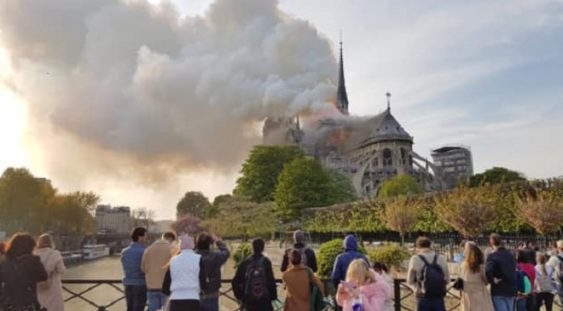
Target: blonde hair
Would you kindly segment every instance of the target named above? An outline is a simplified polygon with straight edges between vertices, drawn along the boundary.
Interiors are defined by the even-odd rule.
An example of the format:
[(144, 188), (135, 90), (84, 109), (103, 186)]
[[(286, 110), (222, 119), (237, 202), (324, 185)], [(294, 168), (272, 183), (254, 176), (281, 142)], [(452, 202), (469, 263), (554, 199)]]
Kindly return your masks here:
[(41, 234), (38, 239), (37, 248), (54, 248), (54, 245), (52, 237), (48, 234)]
[(375, 282), (375, 278), (369, 269), (368, 264), (364, 260), (360, 259), (354, 259), (350, 264), (347, 271), (346, 276), (347, 281), (356, 283), (360, 286), (366, 284)]

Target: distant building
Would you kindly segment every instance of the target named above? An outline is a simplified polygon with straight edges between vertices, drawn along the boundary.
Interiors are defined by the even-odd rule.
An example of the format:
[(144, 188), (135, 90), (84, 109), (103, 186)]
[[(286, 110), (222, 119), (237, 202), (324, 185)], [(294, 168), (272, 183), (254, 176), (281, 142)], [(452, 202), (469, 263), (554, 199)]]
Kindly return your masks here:
[(431, 155), (435, 166), (440, 168), (442, 172), (442, 177), (448, 189), (456, 186), (459, 180), (467, 178), (473, 175), (473, 167), (472, 156), (470, 148), (465, 146), (461, 146), (447, 145), (433, 150)]
[(113, 208), (109, 205), (98, 205), (96, 209), (95, 218), (96, 218), (97, 232), (100, 233), (104, 233), (108, 234), (113, 233), (129, 233), (132, 228), (132, 224), (131, 211), (129, 207), (113, 207)]
[(156, 233), (161, 234), (165, 232), (173, 230), (172, 229), (172, 224), (175, 222), (172, 220), (158, 220), (160, 221), (155, 221), (150, 230), (152, 234), (153, 233)]

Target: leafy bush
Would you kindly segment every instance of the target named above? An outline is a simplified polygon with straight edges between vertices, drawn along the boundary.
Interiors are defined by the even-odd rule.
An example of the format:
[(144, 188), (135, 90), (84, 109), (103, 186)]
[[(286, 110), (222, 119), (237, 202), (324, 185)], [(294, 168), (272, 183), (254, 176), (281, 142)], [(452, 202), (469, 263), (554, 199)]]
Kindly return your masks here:
[[(336, 257), (340, 254), (344, 252), (343, 243), (343, 239), (333, 239), (333, 240), (323, 243), (319, 248), (317, 252), (317, 257), (318, 269), (317, 273), (319, 277), (324, 278), (329, 278), (331, 275), (333, 267)], [(360, 252), (366, 254), (366, 251), (359, 241), (358, 245)]]
[(410, 254), (407, 250), (396, 244), (388, 244), (370, 251), (368, 255), (371, 262), (379, 262), (383, 263), (389, 267), (399, 268), (402, 262), (410, 258)]
[(233, 255), (233, 259), (235, 263), (235, 268), (239, 268), (238, 267), (243, 261), (251, 256), (253, 252), (251, 243), (245, 242), (247, 243), (241, 243), (236, 250)]

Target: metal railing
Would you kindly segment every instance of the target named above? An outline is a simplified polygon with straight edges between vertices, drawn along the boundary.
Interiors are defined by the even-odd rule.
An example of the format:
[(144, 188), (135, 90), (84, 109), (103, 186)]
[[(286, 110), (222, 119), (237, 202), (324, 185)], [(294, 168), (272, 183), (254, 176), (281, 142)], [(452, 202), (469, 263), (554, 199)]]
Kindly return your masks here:
[[(125, 298), (124, 290), (120, 280), (112, 279), (91, 280), (81, 279), (67, 279), (63, 281), (63, 290), (69, 295), (65, 299), (65, 305), (72, 301), (79, 300), (94, 308), (91, 310), (102, 311), (106, 311), (113, 306), (115, 306)], [(413, 289), (407, 285), (405, 279), (394, 279), (394, 307), (395, 311), (416, 311), (416, 298)], [(230, 279), (224, 279), (222, 282), (223, 286), (220, 291), (220, 296), (222, 300), (222, 306), (221, 310), (237, 311), (241, 310), (232, 288)], [(453, 283), (447, 285), (447, 293), (445, 298), (446, 308), (449, 311), (460, 309), (461, 303), (461, 293), (452, 287)], [(88, 298), (87, 294), (103, 286), (108, 287), (116, 291), (117, 297), (104, 303)], [(330, 280), (323, 280), (329, 292), (335, 293)], [(283, 309), (283, 302), (280, 298), (275, 305), (275, 310), (279, 311)], [(334, 303), (329, 303), (327, 310), (335, 310)], [(78, 285), (84, 287), (80, 290), (71, 287)], [(276, 279), (278, 286), (282, 284), (282, 280)], [(554, 302), (554, 305), (559, 306), (558, 302)], [(224, 305), (230, 305), (226, 310)], [(328, 299), (329, 302), (335, 301), (332, 299)]]
[[(406, 279), (394, 279), (394, 307), (395, 311), (399, 311), (403, 310), (412, 311), (416, 310), (416, 299), (414, 290), (406, 284)], [(453, 280), (451, 280), (446, 289), (446, 295), (445, 299), (446, 306), (446, 310), (451, 311), (460, 308), (461, 304), (461, 293), (453, 288)]]
[[(125, 300), (125, 292), (121, 280), (113, 279), (64, 279), (62, 289), (69, 295), (64, 299), (65, 305), (73, 301), (78, 300), (90, 306), (97, 311), (106, 311), (120, 302)], [(229, 311), (240, 311), (241, 309), (236, 298), (235, 298), (230, 279), (224, 279), (220, 281), (224, 285), (220, 292), (220, 297), (230, 302), (234, 307)], [(95, 301), (91, 298), (86, 295), (103, 286), (112, 289), (118, 293), (118, 297), (111, 299), (107, 302)], [(274, 310), (281, 311), (283, 308), (283, 302), (279, 299)], [(73, 288), (73, 285), (87, 286), (85, 288), (79, 289)], [(277, 285), (282, 284), (281, 278), (276, 280)]]
[[(105, 311), (119, 302), (125, 299), (125, 293), (122, 287), (122, 281), (114, 279), (109, 280), (105, 279), (92, 280), (80, 279), (66, 279), (62, 281), (63, 285), (62, 287), (63, 291), (71, 295), (64, 300), (66, 305), (70, 301), (77, 299), (82, 301), (93, 307), (98, 311)], [(102, 305), (101, 302), (97, 302), (85, 296), (88, 293), (102, 286), (106, 286), (112, 288), (121, 294), (119, 294), (118, 298), (112, 300), (108, 303)], [(78, 290), (69, 288), (69, 285), (87, 285), (86, 289)]]

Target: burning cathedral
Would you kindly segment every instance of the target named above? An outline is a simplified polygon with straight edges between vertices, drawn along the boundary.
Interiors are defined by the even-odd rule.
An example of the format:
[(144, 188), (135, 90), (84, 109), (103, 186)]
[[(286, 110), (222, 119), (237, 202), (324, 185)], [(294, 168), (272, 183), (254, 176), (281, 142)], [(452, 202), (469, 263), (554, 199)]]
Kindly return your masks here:
[(382, 113), (366, 118), (349, 117), (349, 103), (345, 83), (342, 44), (340, 42), (340, 49), (336, 106), (341, 115), (330, 118), (319, 119), (315, 127), (304, 132), (298, 116), (293, 118), (282, 117), (276, 118), (272, 117), (265, 120), (263, 131), (263, 143), (267, 145), (278, 144), (296, 144), (302, 147), (306, 153), (321, 162), (323, 166), (340, 172), (350, 177), (353, 185), (360, 197), (369, 197), (377, 195), (380, 187), (383, 182), (398, 175), (407, 174), (411, 176), (428, 191), (437, 190), (444, 188), (441, 169), (423, 157), (414, 152), (413, 148), (414, 138), (401, 125), (393, 115), (391, 111), (390, 93), (387, 93), (387, 107)]

